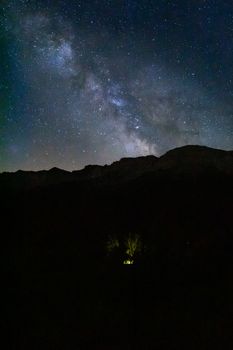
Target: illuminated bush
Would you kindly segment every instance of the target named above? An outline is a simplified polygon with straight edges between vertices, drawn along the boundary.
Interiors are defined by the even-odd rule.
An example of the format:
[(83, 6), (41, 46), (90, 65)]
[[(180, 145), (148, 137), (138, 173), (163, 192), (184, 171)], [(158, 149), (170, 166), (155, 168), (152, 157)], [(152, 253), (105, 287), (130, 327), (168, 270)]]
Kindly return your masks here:
[(141, 252), (142, 246), (140, 236), (136, 234), (135, 235), (129, 234), (129, 235), (125, 242), (126, 252), (127, 256), (131, 259), (133, 259), (135, 256), (136, 255)]
[(107, 244), (107, 250), (108, 254), (113, 254), (117, 252), (120, 259), (124, 258), (123, 259), (123, 264), (133, 264), (135, 260), (136, 257), (141, 253), (142, 249), (142, 244), (140, 236), (137, 234), (129, 234), (126, 239), (122, 242), (120, 243), (119, 239), (115, 236), (109, 236)]
[(107, 243), (107, 249), (108, 253), (112, 253), (115, 250), (120, 247), (119, 241), (117, 237), (113, 236), (109, 236)]

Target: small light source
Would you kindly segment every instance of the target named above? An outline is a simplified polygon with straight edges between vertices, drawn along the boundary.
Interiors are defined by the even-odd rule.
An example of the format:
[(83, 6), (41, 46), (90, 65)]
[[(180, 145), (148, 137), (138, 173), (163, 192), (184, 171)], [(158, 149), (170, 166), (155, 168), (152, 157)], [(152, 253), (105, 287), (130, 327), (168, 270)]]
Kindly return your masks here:
[(127, 259), (129, 260), (125, 260), (124, 259), (123, 264), (133, 264), (134, 262), (134, 260), (133, 260)]

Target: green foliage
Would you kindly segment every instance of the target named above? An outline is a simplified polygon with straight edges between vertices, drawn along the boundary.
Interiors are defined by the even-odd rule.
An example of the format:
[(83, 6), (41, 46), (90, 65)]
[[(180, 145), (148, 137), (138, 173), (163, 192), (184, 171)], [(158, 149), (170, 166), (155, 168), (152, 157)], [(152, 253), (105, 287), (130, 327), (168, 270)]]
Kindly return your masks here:
[(125, 242), (126, 252), (126, 253), (131, 259), (135, 257), (135, 255), (141, 252), (142, 246), (141, 240), (139, 235), (137, 234), (133, 235), (131, 234), (130, 233)]
[(131, 234), (131, 233), (124, 239), (126, 240), (121, 241), (115, 236), (109, 236), (107, 243), (107, 250), (108, 254), (112, 254), (118, 252), (120, 260), (122, 257), (123, 259), (123, 264), (133, 264), (137, 255), (141, 253), (142, 249), (142, 244), (140, 236), (137, 234)]
[(111, 253), (116, 249), (120, 247), (120, 244), (118, 238), (115, 236), (109, 236), (107, 243), (107, 249), (108, 253)]

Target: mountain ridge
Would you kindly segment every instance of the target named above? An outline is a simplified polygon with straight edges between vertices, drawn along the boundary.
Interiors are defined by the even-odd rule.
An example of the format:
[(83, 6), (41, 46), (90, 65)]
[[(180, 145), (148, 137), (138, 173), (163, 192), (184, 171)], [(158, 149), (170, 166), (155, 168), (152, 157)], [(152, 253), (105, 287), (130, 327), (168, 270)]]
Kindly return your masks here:
[(123, 182), (135, 179), (148, 173), (157, 173), (166, 172), (178, 176), (183, 174), (191, 176), (199, 175), (203, 173), (220, 172), (229, 175), (233, 175), (233, 151), (228, 151), (195, 145), (189, 145), (177, 148), (167, 152), (159, 158), (153, 155), (143, 156), (132, 158), (122, 158), (118, 161), (116, 161), (109, 165), (88, 165), (80, 170), (69, 171), (55, 167), (48, 170), (30, 171), (19, 170), (15, 172), (6, 172), (0, 173), (0, 189), (27, 189), (55, 184), (71, 182), (79, 182), (92, 180), (103, 179), (112, 183)]

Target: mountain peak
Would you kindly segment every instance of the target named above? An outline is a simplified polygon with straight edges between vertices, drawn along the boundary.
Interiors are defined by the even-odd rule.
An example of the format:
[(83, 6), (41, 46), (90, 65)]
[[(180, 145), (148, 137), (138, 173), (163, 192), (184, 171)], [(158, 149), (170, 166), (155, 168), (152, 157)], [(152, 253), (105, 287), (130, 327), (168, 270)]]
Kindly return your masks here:
[(61, 169), (57, 167), (54, 167), (48, 170), (49, 173), (69, 173), (69, 171), (62, 169)]

